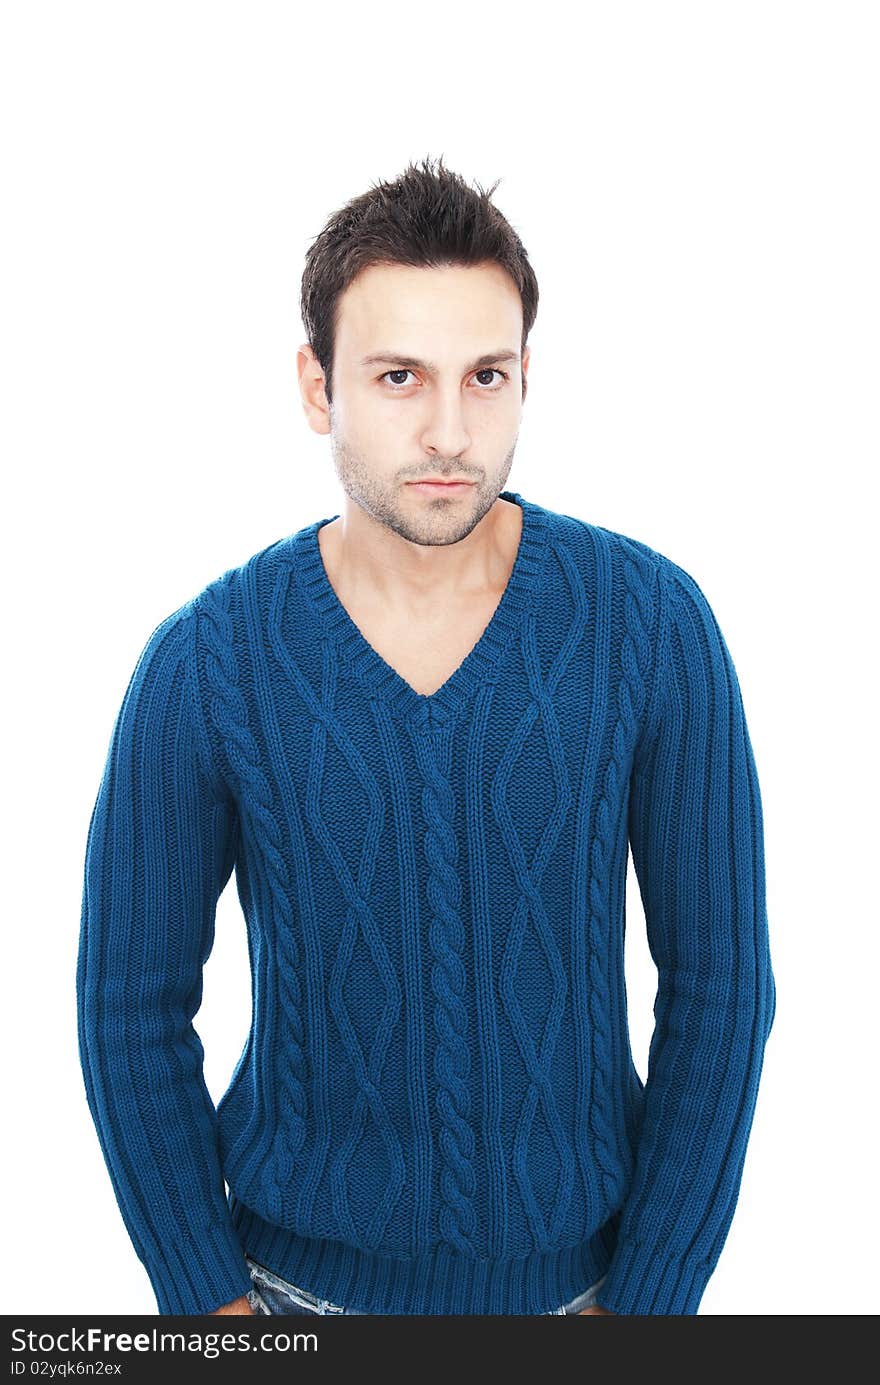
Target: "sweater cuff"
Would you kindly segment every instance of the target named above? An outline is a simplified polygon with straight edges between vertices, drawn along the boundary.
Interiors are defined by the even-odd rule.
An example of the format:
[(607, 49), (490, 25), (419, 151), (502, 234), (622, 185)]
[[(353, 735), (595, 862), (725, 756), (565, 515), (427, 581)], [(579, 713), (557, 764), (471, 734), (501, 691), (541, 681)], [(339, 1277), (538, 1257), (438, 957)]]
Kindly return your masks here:
[(630, 1315), (696, 1315), (701, 1298), (714, 1267), (704, 1257), (672, 1255), (653, 1245), (631, 1237), (625, 1237), (619, 1240), (604, 1281), (596, 1296), (597, 1304), (615, 1314)]
[(211, 1224), (199, 1234), (192, 1234), (185, 1240), (162, 1244), (160, 1253), (145, 1263), (161, 1315), (191, 1315), (208, 1314), (244, 1295), (253, 1285), (242, 1246), (230, 1220)]

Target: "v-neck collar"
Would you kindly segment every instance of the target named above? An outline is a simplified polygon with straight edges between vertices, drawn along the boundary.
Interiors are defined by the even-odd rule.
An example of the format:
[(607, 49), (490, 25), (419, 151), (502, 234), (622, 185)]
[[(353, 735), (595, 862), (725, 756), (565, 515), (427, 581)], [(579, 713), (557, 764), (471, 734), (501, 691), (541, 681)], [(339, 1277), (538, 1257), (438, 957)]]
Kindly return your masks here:
[(522, 526), (517, 551), (508, 582), (485, 629), (464, 659), (440, 687), (430, 694), (420, 693), (378, 653), (361, 631), (340, 600), (328, 577), (318, 541), (318, 529), (340, 516), (334, 515), (316, 521), (293, 534), (291, 551), (299, 585), (309, 599), (328, 634), (336, 641), (346, 669), (364, 681), (372, 695), (388, 700), (397, 713), (413, 719), (418, 724), (441, 725), (464, 705), (474, 688), (490, 679), (528, 610), (533, 608), (543, 575), (549, 511), (512, 491), (501, 491), (500, 497), (521, 506)]

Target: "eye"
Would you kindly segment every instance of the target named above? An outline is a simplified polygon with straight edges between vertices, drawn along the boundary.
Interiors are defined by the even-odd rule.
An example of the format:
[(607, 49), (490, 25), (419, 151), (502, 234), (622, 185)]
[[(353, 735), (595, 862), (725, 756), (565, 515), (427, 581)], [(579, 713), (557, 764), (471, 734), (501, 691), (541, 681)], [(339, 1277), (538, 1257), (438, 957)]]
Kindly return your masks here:
[(501, 383), (484, 388), (480, 386), (480, 392), (493, 392), (501, 387), (509, 378), (508, 374), (496, 368), (484, 368), (476, 372), (476, 376), (493, 374), (501, 376)]
[[(404, 367), (398, 369), (385, 372), (379, 379), (384, 381), (387, 377), (394, 376), (404, 376), (413, 373)], [(406, 386), (400, 382), (396, 382), (390, 386), (394, 389), (400, 389)]]
[[(487, 385), (481, 384), (477, 387), (479, 392), (485, 393), (494, 392), (502, 388), (509, 379), (509, 374), (497, 368), (487, 367), (475, 372), (475, 377), (490, 375), (497, 375), (501, 377), (500, 383)], [(405, 380), (393, 380), (389, 377), (404, 377), (413, 373), (407, 368), (399, 368), (384, 373), (378, 378), (382, 381), (387, 381), (392, 391), (400, 391), (409, 387)]]

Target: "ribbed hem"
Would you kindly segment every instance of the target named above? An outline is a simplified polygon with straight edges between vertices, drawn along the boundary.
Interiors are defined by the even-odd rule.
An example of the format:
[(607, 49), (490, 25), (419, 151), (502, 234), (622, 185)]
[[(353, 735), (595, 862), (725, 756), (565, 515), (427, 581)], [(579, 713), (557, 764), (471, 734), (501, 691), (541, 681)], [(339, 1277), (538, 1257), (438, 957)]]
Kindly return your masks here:
[(230, 1194), (230, 1206), (239, 1237), (249, 1256), (282, 1278), (329, 1302), (370, 1314), (479, 1315), (492, 1314), (536, 1314), (554, 1311), (592, 1285), (606, 1272), (615, 1242), (616, 1215), (588, 1241), (574, 1246), (515, 1259), (486, 1261), (463, 1256), (449, 1245), (438, 1246), (423, 1255), (404, 1260), (354, 1248), (337, 1241), (309, 1239), (266, 1222)]
[(156, 1297), (159, 1313), (163, 1315), (193, 1315), (210, 1313), (247, 1293), (252, 1282), (241, 1244), (228, 1217), (223, 1223), (213, 1225), (184, 1241), (173, 1242), (162, 1247), (162, 1257), (149, 1261), (146, 1266)]
[(634, 1239), (625, 1238), (620, 1241), (611, 1262), (605, 1282), (596, 1297), (597, 1304), (615, 1314), (632, 1315), (696, 1315), (700, 1301), (713, 1269), (704, 1258), (671, 1256), (652, 1245), (643, 1244)]

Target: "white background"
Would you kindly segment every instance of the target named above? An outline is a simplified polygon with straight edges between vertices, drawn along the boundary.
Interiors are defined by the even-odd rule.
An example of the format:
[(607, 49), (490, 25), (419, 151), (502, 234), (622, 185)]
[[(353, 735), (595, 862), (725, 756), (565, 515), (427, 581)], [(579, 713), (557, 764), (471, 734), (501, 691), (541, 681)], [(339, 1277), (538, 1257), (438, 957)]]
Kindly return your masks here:
[[(386, 6), (307, 11), (290, 3), (74, 4), (7, 3), (2, 10), (2, 297), (5, 817), (5, 1086), (3, 1303), (5, 1312), (156, 1312), (152, 1290), (126, 1236), (87, 1108), (77, 1054), (74, 976), (86, 831), (114, 718), (139, 651), (156, 624), (220, 572), (341, 504), (326, 439), (308, 431), (295, 382), (299, 283), (306, 246), (341, 202), (429, 155), (484, 185), (523, 238), (541, 284), (527, 402), (510, 485), (530, 499), (646, 541), (695, 575), (718, 616), (739, 674), (763, 793), (771, 949), (779, 996), (737, 1212), (701, 1314), (871, 1314), (877, 1312), (877, 847), (876, 516), (867, 499), (878, 469), (878, 245), (878, 10), (873, 4), (805, 2)], [(243, 1044), (251, 1010), (243, 920), (232, 880), (221, 901), (198, 1027), (207, 1051), (206, 1081), (219, 1100)], [(655, 980), (631, 865), (627, 965), (634, 1054), (645, 1077)]]

